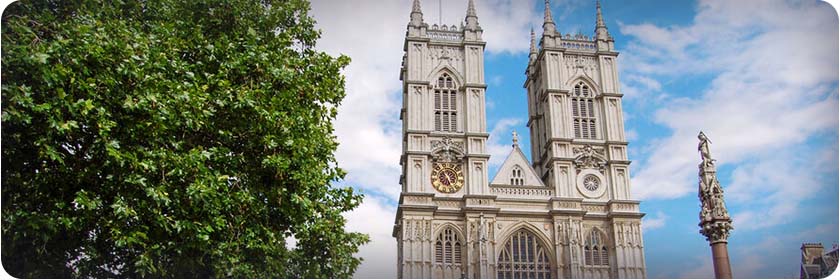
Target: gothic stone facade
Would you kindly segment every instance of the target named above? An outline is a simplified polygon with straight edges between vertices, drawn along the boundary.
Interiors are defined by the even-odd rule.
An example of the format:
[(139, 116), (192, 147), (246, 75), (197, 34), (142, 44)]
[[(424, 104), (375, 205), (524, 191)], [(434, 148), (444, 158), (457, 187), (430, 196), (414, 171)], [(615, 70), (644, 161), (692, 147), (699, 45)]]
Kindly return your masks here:
[(400, 78), (403, 82), (403, 143), (401, 193), (393, 232), (398, 248), (398, 278), (642, 278), (646, 277), (639, 202), (630, 198), (629, 169), (616, 61), (618, 55), (602, 18), (598, 3), (595, 36), (559, 34), (547, 7), (539, 49), (532, 30), (531, 48), (524, 87), (527, 91), (532, 162), (528, 162), (514, 135), (512, 150), (492, 180), (488, 180), (487, 124), (485, 114), (484, 43), (473, 0), (469, 0), (465, 21), (459, 26), (429, 25), (424, 22), (419, 0), (414, 0), (407, 30)]

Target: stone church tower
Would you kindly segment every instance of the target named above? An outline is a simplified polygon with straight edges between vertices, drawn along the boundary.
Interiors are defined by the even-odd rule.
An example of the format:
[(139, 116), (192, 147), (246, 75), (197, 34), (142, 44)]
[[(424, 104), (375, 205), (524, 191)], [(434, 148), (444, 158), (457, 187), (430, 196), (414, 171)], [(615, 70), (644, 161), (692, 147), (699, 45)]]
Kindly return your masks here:
[(429, 25), (424, 22), (419, 0), (414, 0), (407, 29), (400, 78), (403, 82), (403, 106), (400, 117), (403, 123), (403, 143), (401, 193), (393, 233), (398, 243), (398, 278), (644, 278), (646, 274), (638, 202), (630, 198), (629, 163), (626, 153), (622, 110), (613, 39), (608, 33), (598, 2), (595, 36), (558, 34), (546, 0), (545, 20), (539, 49), (533, 31), (525, 84), (527, 91), (532, 162), (528, 162), (514, 133), (512, 150), (492, 180), (488, 180), (486, 143), (488, 138), (485, 110), (484, 41), (473, 0), (469, 0), (464, 23), (457, 25)]

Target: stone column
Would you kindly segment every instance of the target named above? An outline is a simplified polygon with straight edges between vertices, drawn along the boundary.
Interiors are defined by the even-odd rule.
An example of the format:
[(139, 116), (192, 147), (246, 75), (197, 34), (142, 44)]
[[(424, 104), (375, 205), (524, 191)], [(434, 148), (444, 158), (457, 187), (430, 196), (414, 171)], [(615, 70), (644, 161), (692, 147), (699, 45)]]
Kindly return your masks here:
[(702, 131), (698, 136), (700, 142), (698, 146), (702, 161), (699, 165), (699, 185), (698, 196), (701, 202), (700, 221), (700, 233), (710, 242), (710, 246), (712, 250), (713, 261), (715, 272), (715, 277), (719, 279), (728, 279), (732, 278), (731, 266), (730, 267), (727, 245), (728, 234), (733, 229), (732, 220), (728, 213), (724, 200), (722, 188), (716, 177), (716, 168), (714, 162), (715, 160), (711, 157), (709, 147), (710, 141)]
[(732, 277), (729, 260), (727, 245), (727, 242), (718, 242), (711, 245), (713, 257), (713, 261), (715, 269), (715, 277), (719, 279), (731, 279)]

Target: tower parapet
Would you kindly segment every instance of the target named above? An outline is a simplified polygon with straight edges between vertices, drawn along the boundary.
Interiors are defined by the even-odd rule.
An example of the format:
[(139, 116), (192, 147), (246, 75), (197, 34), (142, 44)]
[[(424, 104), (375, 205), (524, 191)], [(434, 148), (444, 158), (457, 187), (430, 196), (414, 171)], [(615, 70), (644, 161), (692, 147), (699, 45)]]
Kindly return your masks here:
[(444, 24), (439, 26), (437, 24), (433, 24), (427, 31), (426, 34), (429, 39), (437, 41), (462, 42), (464, 39), (464, 31), (463, 26), (459, 27), (454, 25), (448, 26)]
[(567, 33), (563, 36), (558, 38), (556, 45), (561, 48), (569, 49), (578, 51), (593, 52), (593, 53), (597, 51), (596, 42), (593, 38), (583, 34), (578, 34), (572, 35)]

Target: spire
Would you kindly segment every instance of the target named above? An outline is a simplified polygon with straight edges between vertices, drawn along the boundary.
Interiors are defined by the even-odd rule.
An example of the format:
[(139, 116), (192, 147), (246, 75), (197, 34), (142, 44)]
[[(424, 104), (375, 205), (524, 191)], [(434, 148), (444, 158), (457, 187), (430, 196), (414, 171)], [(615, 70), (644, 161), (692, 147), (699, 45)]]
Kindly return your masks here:
[(422, 13), (420, 5), (419, 0), (414, 0), (413, 2), (412, 9), (412, 13)]
[(596, 23), (596, 27), (595, 31), (597, 40), (605, 41), (609, 40), (610, 36), (603, 18), (602, 13), (601, 7), (600, 0), (596, 0), (596, 12), (597, 16)]
[(531, 36), (530, 49), (530, 54), (535, 54), (537, 53), (536, 42), (535, 33), (533, 27), (531, 27), (530, 36)]
[(466, 23), (466, 29), (473, 30), (481, 29), (480, 28), (477, 15), (475, 7), (474, 0), (469, 0), (468, 3), (468, 7), (466, 17), (465, 19)]
[(544, 28), (543, 33), (544, 36), (549, 35), (554, 35), (556, 32), (556, 27), (551, 13), (550, 4), (550, 0), (545, 0), (545, 12), (543, 28)]
[(418, 27), (423, 25), (423, 15), (421, 9), (419, 0), (413, 0), (412, 9), (410, 16), (410, 20), (409, 25), (412, 26), (416, 26)]
[(530, 36), (531, 34), (530, 48), (529, 59), (531, 63), (535, 62), (536, 61), (537, 53), (536, 43), (536, 39), (533, 27), (531, 27), (531, 31)]
[(606, 28), (606, 26), (603, 19), (601, 8), (600, 0), (596, 0), (596, 4), (597, 18), (596, 27), (602, 27)]

